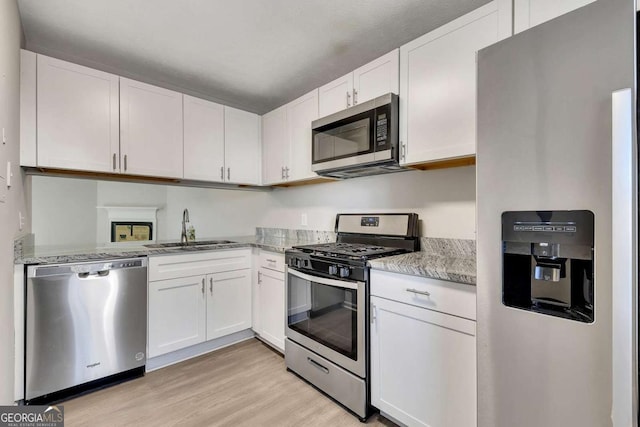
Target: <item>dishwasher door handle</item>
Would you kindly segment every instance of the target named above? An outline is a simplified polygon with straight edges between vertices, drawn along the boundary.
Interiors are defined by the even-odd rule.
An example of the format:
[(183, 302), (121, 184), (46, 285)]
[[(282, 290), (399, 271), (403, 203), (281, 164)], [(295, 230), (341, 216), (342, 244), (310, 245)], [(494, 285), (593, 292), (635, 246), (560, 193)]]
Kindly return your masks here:
[(91, 278), (101, 277), (105, 277), (109, 275), (110, 274), (110, 270), (103, 270), (93, 273), (85, 272), (81, 273), (77, 273), (78, 277), (82, 279)]

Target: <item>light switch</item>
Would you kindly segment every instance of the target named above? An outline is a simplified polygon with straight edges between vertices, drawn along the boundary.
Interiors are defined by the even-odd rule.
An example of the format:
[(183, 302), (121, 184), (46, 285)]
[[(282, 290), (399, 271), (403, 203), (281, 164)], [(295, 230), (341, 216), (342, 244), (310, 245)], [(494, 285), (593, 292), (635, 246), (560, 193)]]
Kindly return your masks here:
[(302, 213), (301, 216), (301, 226), (307, 226), (308, 224), (308, 218), (306, 213)]

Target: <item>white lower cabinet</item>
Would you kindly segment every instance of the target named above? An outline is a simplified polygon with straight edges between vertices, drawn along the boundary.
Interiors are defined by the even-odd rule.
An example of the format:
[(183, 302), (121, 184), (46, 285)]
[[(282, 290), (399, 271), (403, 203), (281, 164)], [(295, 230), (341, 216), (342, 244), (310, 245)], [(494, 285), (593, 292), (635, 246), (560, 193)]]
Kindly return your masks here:
[(285, 271), (283, 254), (261, 251), (257, 259), (257, 276), (254, 289), (255, 311), (253, 322), (253, 328), (260, 338), (278, 350), (284, 353), (285, 327)]
[[(370, 307), (371, 313), (371, 403), (384, 414), (407, 426), (454, 427), (475, 426), (477, 422), (476, 387), (476, 356), (475, 321), (429, 309), (419, 302), (415, 305), (372, 295)], [(415, 289), (415, 278), (402, 288)], [(397, 285), (403, 283), (401, 278), (390, 290), (397, 292)], [(377, 277), (373, 270), (372, 283), (385, 277)], [(423, 299), (429, 300), (430, 296), (422, 295)]]
[(213, 339), (251, 328), (251, 269), (212, 274), (207, 277), (208, 288), (207, 307), (207, 331), (206, 336), (207, 340)]
[(251, 249), (246, 249), (191, 254), (150, 257), (149, 266), (148, 336), (149, 358), (154, 357), (237, 332), (251, 328)]
[(149, 300), (148, 323), (149, 357), (153, 357), (203, 342), (206, 337), (206, 301), (202, 291), (204, 276), (194, 276), (151, 282), (149, 284)]
[(259, 293), (259, 316), (260, 322), (259, 333), (261, 337), (282, 351), (284, 351), (285, 327), (284, 316), (285, 318), (285, 285), (284, 274), (272, 271), (264, 268), (260, 268), (259, 273), (258, 291)]

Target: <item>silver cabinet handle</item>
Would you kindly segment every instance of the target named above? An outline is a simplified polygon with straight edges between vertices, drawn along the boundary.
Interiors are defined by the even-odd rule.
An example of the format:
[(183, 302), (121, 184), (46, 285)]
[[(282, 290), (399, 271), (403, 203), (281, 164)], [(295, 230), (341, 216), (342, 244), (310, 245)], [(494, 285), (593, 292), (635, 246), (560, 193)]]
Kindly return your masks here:
[(428, 296), (430, 296), (430, 293), (426, 291), (421, 291), (411, 288), (407, 288), (406, 291), (411, 293), (423, 295)]
[(127, 168), (127, 154), (125, 154), (124, 157), (124, 169), (126, 172)]
[(227, 180), (230, 180), (230, 168), (231, 167), (227, 168)]
[(210, 287), (209, 287), (211, 295), (213, 295), (213, 278), (210, 278)]
[(205, 295), (205, 278), (202, 278), (202, 290), (201, 288), (203, 296)]
[(400, 145), (400, 150), (401, 150), (400, 154), (400, 158), (401, 160), (405, 160), (406, 154), (406, 150), (405, 145), (401, 140)]
[(262, 274), (259, 270), (258, 275), (258, 284), (261, 284), (262, 282)]
[(356, 89), (354, 87), (353, 92), (353, 105), (357, 105), (358, 101), (357, 102), (357, 97), (358, 93)]
[(289, 177), (289, 170), (291, 170), (287, 167), (285, 167), (285, 177), (288, 181)]
[(317, 362), (309, 357), (307, 357), (307, 359), (308, 363), (325, 373), (328, 374), (329, 374), (329, 369), (322, 365)]
[(220, 174), (221, 178), (220, 178), (223, 182), (224, 178), (224, 166), (221, 166), (220, 169)]
[(352, 106), (350, 105), (351, 101), (351, 96), (350, 92), (347, 92), (346, 97), (347, 95), (347, 107), (348, 107)]
[(376, 309), (375, 305), (371, 302), (370, 304), (370, 308), (371, 324), (372, 324), (375, 322), (376, 318)]
[(265, 260), (270, 263), (274, 263), (275, 265), (276, 261), (277, 260), (268, 259)]
[(281, 179), (284, 180), (285, 178), (285, 170), (284, 166), (282, 167), (281, 168)]
[(113, 170), (116, 170), (116, 153), (114, 153), (113, 156)]

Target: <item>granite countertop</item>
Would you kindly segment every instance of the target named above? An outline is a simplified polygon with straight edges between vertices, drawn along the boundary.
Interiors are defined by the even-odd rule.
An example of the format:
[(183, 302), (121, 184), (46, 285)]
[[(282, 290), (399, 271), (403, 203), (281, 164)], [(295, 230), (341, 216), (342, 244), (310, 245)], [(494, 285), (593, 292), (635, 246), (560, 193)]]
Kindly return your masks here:
[[(284, 253), (285, 249), (298, 245), (302, 245), (335, 240), (335, 235), (330, 232), (306, 230), (296, 230), (261, 228), (256, 228), (256, 235), (207, 238), (200, 238), (195, 241), (222, 240), (227, 240), (234, 243), (211, 245), (163, 248), (149, 248), (139, 245), (93, 247), (74, 245), (36, 246), (29, 243), (33, 241), (33, 234), (14, 243), (14, 253), (14, 264), (47, 264), (101, 260), (105, 259), (187, 253), (205, 251), (224, 250), (249, 247), (255, 247), (274, 252)], [(155, 242), (159, 244), (176, 242), (172, 240)]]
[(476, 285), (476, 263), (475, 240), (451, 239), (421, 238), (421, 250), (416, 252), (377, 259), (369, 261), (369, 265), (374, 269), (461, 283)]

